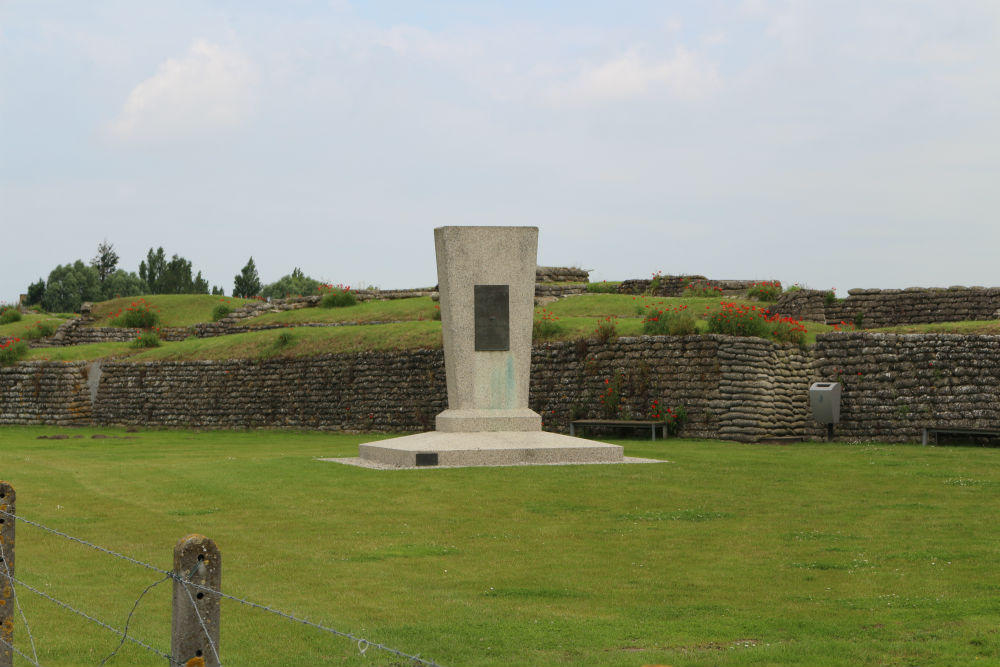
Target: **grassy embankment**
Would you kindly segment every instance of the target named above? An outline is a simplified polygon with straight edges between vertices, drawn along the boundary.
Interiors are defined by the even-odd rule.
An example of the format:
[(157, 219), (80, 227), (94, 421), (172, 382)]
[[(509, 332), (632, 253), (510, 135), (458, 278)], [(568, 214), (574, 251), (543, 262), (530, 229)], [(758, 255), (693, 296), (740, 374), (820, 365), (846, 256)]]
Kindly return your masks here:
[[(243, 321), (246, 326), (284, 325), (285, 331), (271, 330), (204, 339), (193, 338), (147, 350), (134, 350), (127, 344), (101, 344), (33, 350), (28, 359), (75, 360), (114, 357), (129, 357), (137, 361), (200, 359), (291, 357), (370, 350), (437, 348), (441, 345), (440, 323), (434, 320), (436, 304), (428, 297), (389, 301), (372, 301), (345, 308), (308, 308), (278, 313), (269, 313)], [(562, 299), (543, 308), (557, 317), (561, 332), (547, 340), (570, 340), (593, 337), (598, 320), (613, 316), (618, 335), (626, 336), (642, 334), (642, 315), (647, 308), (687, 306), (698, 318), (698, 330), (704, 332), (708, 326), (703, 317), (720, 309), (720, 298), (661, 298), (603, 294), (585, 294)], [(208, 319), (219, 297), (149, 297), (148, 302), (159, 311), (163, 326), (185, 326)], [(107, 325), (108, 315), (129, 304), (120, 301), (96, 306), (94, 311), (102, 317), (95, 325)], [(807, 343), (814, 341), (816, 332), (831, 330), (827, 325), (808, 323)], [(305, 324), (338, 324), (354, 326), (309, 327)], [(756, 303), (735, 299), (736, 303)]]
[[(171, 432), (5, 427), (1, 477), (15, 484), (22, 515), (169, 570), (173, 543), (191, 531), (209, 535), (222, 548), (224, 590), (450, 665), (542, 664), (601, 665), (996, 664), (1000, 658), (1000, 554), (993, 525), (1000, 508), (1000, 449), (806, 444), (784, 447), (704, 441), (623, 441), (627, 454), (671, 460), (662, 464), (395, 471), (375, 471), (315, 461), (315, 457), (357, 455), (357, 443), (379, 437), (280, 432)], [(20, 523), (17, 546), (18, 577), (120, 628), (139, 593), (159, 576)], [(221, 645), (224, 664), (398, 664), (372, 648), (360, 657), (355, 644), (224, 601)], [(27, 592), (19, 594), (44, 665), (98, 664), (119, 639)], [(170, 583), (146, 595), (132, 620), (132, 633), (162, 649), (169, 647)], [(155, 657), (127, 643), (113, 664), (149, 664)], [(31, 652), (17, 615), (16, 645)], [(38, 440), (36, 436), (62, 432), (84, 439)], [(90, 440), (92, 432), (131, 439)]]

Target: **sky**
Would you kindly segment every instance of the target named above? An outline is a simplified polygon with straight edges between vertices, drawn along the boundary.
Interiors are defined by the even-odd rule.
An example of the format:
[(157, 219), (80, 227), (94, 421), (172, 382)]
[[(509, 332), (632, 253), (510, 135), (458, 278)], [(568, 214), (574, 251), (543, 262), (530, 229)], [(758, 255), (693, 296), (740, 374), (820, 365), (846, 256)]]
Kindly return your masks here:
[(817, 289), (1000, 284), (1000, 4), (994, 0), (751, 0), (507, 2), (174, 0), (0, 0), (0, 302), (10, 302), (59, 264), (90, 260), (103, 240), (113, 244), (123, 269), (135, 271), (151, 247), (188, 258), (210, 283), (232, 292), (234, 277), (252, 256), (264, 284), (298, 269), (322, 281), (388, 289), (435, 285), (433, 228), (445, 225), (526, 225), (539, 227), (538, 264), (589, 268), (592, 281), (648, 277), (656, 271), (721, 279), (776, 279)]

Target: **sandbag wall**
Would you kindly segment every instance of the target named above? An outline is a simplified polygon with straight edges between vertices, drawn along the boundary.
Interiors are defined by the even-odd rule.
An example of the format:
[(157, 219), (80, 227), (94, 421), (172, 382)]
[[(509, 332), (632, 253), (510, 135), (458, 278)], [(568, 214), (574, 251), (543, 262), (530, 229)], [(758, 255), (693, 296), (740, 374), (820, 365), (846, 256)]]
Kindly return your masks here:
[[(744, 441), (822, 437), (823, 429), (810, 418), (808, 388), (813, 381), (842, 381), (842, 419), (835, 432), (837, 439), (919, 440), (924, 427), (944, 426), (1000, 430), (1000, 336), (872, 334), (858, 333), (821, 334), (816, 345), (807, 351), (762, 340), (711, 335), (680, 337), (623, 337), (608, 343), (586, 341), (536, 345), (533, 355), (530, 407), (541, 414), (547, 430), (565, 432), (571, 419), (604, 416), (601, 397), (614, 382), (621, 397), (620, 417), (647, 418), (655, 399), (661, 408), (684, 406), (689, 416), (683, 434), (692, 437), (718, 437)], [(139, 363), (27, 362), (0, 369), (0, 424), (79, 424), (222, 428), (288, 428), (398, 432), (432, 430), (435, 415), (447, 407), (442, 351), (412, 350), (291, 359)]]
[[(64, 363), (66, 362), (31, 361), (0, 368), (0, 424), (24, 424), (85, 425), (92, 422), (92, 407), (90, 387), (88, 383), (90, 366), (85, 362)], [(93, 387), (96, 392), (96, 383)]]
[(1000, 317), (1000, 288), (966, 287), (947, 288), (851, 289), (846, 299), (833, 299), (827, 292), (803, 289), (782, 294), (772, 309), (782, 314), (796, 319), (829, 323), (860, 322), (863, 328), (871, 328), (924, 323), (994, 320)]
[(818, 380), (842, 382), (841, 421), (834, 430), (838, 439), (873, 439), (883, 441), (920, 441), (923, 428), (941, 427), (986, 429), (1000, 431), (1000, 336), (931, 334), (897, 335), (899, 334), (859, 333), (818, 335), (814, 353)]
[(283, 428), (391, 432), (431, 430), (435, 415), (446, 408), (445, 376), (442, 350), (411, 350), (400, 352), (372, 352), (293, 359), (165, 362), (138, 364), (120, 362), (103, 364), (100, 388), (92, 415), (96, 424), (162, 427), (244, 428)]

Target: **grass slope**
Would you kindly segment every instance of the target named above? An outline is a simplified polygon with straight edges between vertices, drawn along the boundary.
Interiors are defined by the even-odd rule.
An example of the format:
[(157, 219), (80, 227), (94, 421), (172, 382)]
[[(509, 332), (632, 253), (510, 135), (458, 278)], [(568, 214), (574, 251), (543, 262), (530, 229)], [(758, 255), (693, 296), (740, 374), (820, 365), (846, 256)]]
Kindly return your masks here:
[(18, 338), (27, 339), (27, 334), (30, 329), (37, 326), (40, 323), (46, 322), (57, 328), (60, 325), (65, 322), (66, 318), (57, 316), (34, 313), (22, 314), (21, 320), (5, 324), (0, 324), (0, 338)]
[[(627, 454), (670, 459), (670, 464), (374, 471), (315, 461), (314, 456), (356, 456), (357, 444), (372, 437), (290, 432), (98, 432), (135, 439), (90, 440), (93, 429), (63, 431), (85, 438), (56, 441), (35, 438), (61, 429), (4, 427), (2, 476), (16, 486), (21, 515), (168, 569), (174, 542), (197, 531), (215, 539), (223, 553), (224, 590), (450, 665), (544, 664), (601, 665), (996, 664), (1000, 659), (1000, 555), (994, 526), (1000, 503), (1000, 449), (806, 444), (784, 447), (703, 441), (624, 441)], [(120, 628), (141, 590), (160, 577), (19, 523), (17, 549), (18, 577)], [(362, 657), (353, 643), (224, 601), (221, 648), (225, 664), (406, 664), (371, 647)], [(24, 591), (20, 596), (44, 665), (97, 664), (119, 639)], [(158, 585), (143, 600), (130, 626), (137, 637), (166, 649), (169, 635), (170, 584)], [(150, 664), (152, 656), (127, 644), (113, 664)], [(17, 646), (29, 650), (18, 619)]]
[(221, 303), (225, 303), (235, 310), (251, 300), (247, 299), (209, 295), (147, 295), (142, 297), (124, 297), (94, 304), (92, 312), (95, 327), (111, 326), (111, 316), (143, 298), (151, 309), (159, 314), (161, 327), (182, 327), (212, 321), (212, 310)]

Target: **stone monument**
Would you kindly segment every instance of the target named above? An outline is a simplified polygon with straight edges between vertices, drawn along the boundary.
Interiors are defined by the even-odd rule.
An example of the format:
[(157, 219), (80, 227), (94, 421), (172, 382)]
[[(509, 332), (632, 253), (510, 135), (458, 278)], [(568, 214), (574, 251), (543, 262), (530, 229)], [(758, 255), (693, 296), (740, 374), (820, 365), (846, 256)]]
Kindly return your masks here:
[(529, 463), (611, 463), (623, 461), (622, 447), (541, 431), (541, 416), (528, 408), (538, 229), (534, 227), (451, 226), (434, 229), (449, 409), (437, 415), (435, 431), (359, 445), (361, 459), (399, 467), (447, 465), (505, 465)]

